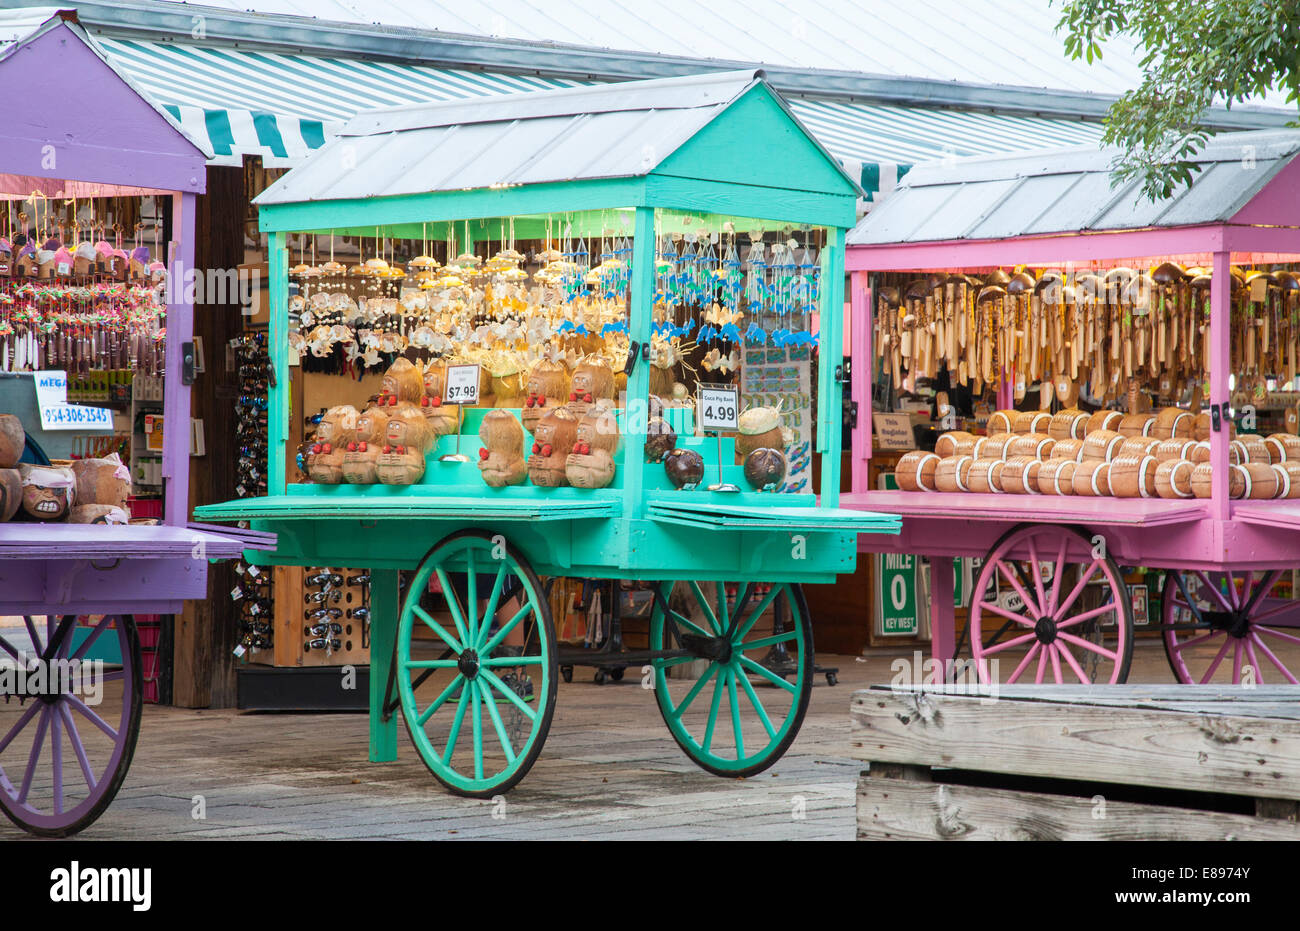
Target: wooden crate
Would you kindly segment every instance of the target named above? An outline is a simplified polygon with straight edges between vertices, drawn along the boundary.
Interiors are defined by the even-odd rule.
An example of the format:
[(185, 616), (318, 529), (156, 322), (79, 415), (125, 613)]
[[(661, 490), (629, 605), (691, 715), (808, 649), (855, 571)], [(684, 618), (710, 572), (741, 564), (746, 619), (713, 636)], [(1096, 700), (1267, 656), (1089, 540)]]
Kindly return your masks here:
[(852, 699), (852, 755), (871, 764), (859, 781), (857, 809), (858, 839), (1084, 839), (1155, 840), (1300, 839), (1300, 686), (1276, 686), (1255, 688), (1170, 685), (1080, 686), (1000, 686), (996, 697), (877, 687), (855, 692)]

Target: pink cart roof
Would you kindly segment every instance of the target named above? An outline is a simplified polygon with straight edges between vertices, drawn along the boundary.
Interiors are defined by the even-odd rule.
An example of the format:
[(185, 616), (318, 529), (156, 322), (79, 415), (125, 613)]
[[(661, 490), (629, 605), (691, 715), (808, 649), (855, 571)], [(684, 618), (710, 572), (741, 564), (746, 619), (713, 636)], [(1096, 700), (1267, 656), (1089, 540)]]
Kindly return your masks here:
[(918, 165), (897, 188), (848, 235), (850, 269), (887, 270), (1102, 261), (1120, 258), (1202, 255), (1225, 250), (1248, 255), (1257, 262), (1300, 251), (1300, 129), (1221, 134), (1193, 159), (1201, 166), (1192, 184), (1159, 202), (1146, 200), (1137, 181), (1115, 184), (1110, 167), (1116, 152), (1087, 146), (1008, 157), (963, 159)]

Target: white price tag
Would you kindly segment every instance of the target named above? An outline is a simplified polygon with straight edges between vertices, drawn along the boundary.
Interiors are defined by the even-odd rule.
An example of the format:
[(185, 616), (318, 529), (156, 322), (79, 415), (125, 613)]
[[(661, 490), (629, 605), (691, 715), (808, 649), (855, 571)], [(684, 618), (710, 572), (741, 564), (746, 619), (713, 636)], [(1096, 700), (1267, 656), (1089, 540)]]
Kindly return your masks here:
[(461, 405), (475, 405), (479, 400), (480, 366), (476, 364), (448, 365), (444, 394), (442, 398), (443, 403)]
[(42, 429), (47, 431), (58, 430), (111, 430), (113, 426), (111, 409), (76, 405), (60, 404), (58, 405), (42, 405), (39, 410)]
[(733, 387), (700, 386), (697, 401), (699, 428), (704, 431), (734, 431), (738, 429), (739, 404), (738, 389)]

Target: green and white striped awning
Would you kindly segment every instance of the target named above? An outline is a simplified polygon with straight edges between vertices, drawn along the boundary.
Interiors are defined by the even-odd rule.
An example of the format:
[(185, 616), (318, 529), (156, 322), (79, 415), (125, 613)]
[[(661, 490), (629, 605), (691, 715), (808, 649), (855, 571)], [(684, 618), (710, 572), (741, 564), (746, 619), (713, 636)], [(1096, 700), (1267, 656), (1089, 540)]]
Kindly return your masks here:
[[(341, 124), (357, 112), (369, 108), (566, 87), (588, 82), (535, 76), (440, 68), (356, 59), (318, 57), (97, 36), (106, 56), (159, 105), (171, 112), (188, 132), (211, 143), (215, 164), (239, 164), (245, 154), (260, 155), (268, 167), (291, 166), (329, 139)], [(859, 177), (868, 194), (887, 193), (911, 163), (970, 155), (1008, 153), (1097, 142), (1102, 128), (1097, 123), (916, 107), (884, 106), (795, 98), (789, 104), (816, 138)]]
[(110, 61), (181, 122), (186, 131), (209, 140), (216, 155), (213, 164), (239, 164), (243, 155), (260, 155), (268, 167), (290, 167), (331, 137), (340, 125), (358, 111), (369, 108), (570, 86), (578, 82), (347, 59), (323, 58), (181, 44), (118, 39), (101, 36), (96, 38)]

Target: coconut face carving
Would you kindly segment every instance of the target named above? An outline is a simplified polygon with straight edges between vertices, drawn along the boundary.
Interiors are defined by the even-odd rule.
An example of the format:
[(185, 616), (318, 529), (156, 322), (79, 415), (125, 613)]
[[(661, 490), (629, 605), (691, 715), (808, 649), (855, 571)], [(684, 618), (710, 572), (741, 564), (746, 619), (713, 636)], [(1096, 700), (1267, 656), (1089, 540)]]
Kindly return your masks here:
[(530, 432), (534, 432), (537, 423), (548, 410), (564, 406), (569, 393), (569, 382), (567, 373), (563, 366), (543, 359), (535, 365), (529, 377), (523, 402), (522, 419), (525, 428)]
[(72, 470), (65, 468), (20, 464), (19, 468), (22, 484), (22, 509), (27, 516), (35, 520), (45, 522), (61, 521), (67, 518), (74, 504), (76, 480)]
[(518, 420), (505, 410), (495, 409), (486, 414), (481, 424), (479, 435), (484, 445), (479, 451), (479, 468), (486, 484), (490, 487), (502, 487), (521, 484), (527, 477), (527, 467), (523, 456), (524, 432)]
[(569, 484), (565, 471), (565, 462), (576, 441), (578, 421), (563, 407), (545, 414), (537, 423), (528, 463), (529, 479), (533, 484), (544, 487), (564, 486)]
[(323, 484), (338, 484), (344, 480), (342, 468), (347, 446), (354, 438), (359, 414), (351, 405), (342, 405), (331, 408), (326, 412), (317, 428), (314, 441), (311, 447), (311, 456), (308, 469), (311, 480)]
[(353, 440), (347, 443), (342, 463), (343, 481), (355, 484), (372, 484), (377, 481), (376, 466), (386, 432), (389, 416), (385, 409), (376, 406), (368, 409), (359, 415)]
[(425, 454), (428, 437), (428, 428), (423, 414), (414, 406), (406, 406), (399, 409), (388, 421), (385, 432), (385, 442), (376, 463), (376, 476), (381, 483), (410, 485), (419, 482), (423, 477), (425, 470)]
[(570, 485), (580, 488), (599, 488), (608, 486), (614, 479), (616, 467), (614, 457), (619, 441), (617, 419), (607, 410), (585, 415), (578, 424), (572, 451), (566, 458), (565, 469)]
[(580, 418), (592, 405), (601, 400), (612, 400), (614, 396), (614, 374), (608, 363), (603, 360), (581, 362), (575, 369), (570, 387), (568, 407), (570, 413)]

